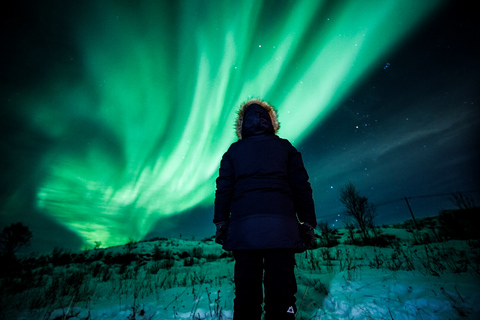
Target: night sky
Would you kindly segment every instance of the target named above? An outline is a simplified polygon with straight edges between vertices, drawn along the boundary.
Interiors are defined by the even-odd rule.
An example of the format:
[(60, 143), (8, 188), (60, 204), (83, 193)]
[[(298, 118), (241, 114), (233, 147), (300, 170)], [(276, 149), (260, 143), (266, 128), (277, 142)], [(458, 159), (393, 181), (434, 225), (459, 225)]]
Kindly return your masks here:
[(339, 190), (349, 181), (353, 182), (361, 194), (377, 205), (377, 224), (395, 223), (411, 218), (404, 197), (408, 197), (416, 218), (437, 215), (440, 210), (454, 207), (448, 193), (463, 192), (480, 202), (479, 142), (480, 121), (479, 96), (479, 26), (472, 3), (464, 1), (402, 1), (372, 1), (359, 5), (357, 1), (324, 2), (318, 1), (190, 1), (166, 2), (86, 1), (68, 3), (64, 1), (15, 1), (8, 9), (2, 8), (1, 93), (1, 141), (0, 228), (20, 221), (33, 231), (32, 250), (50, 250), (57, 246), (72, 249), (92, 247), (96, 240), (107, 246), (146, 238), (180, 236), (199, 240), (214, 234), (213, 217), (214, 184), (221, 156), (235, 139), (233, 127), (237, 107), (250, 97), (264, 98), (278, 109), (280, 125), (279, 136), (288, 138), (301, 152), (313, 186), (317, 217), (341, 228), (343, 219)]

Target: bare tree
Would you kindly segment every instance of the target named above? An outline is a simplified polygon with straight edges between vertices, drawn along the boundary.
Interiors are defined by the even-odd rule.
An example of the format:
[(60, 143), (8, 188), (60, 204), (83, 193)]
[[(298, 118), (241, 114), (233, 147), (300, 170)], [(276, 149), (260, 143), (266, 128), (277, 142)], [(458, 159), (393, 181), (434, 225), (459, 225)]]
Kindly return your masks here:
[(369, 230), (374, 227), (374, 219), (376, 216), (376, 207), (368, 201), (367, 197), (361, 197), (355, 186), (352, 182), (348, 182), (340, 191), (340, 201), (345, 205), (345, 209), (344, 213), (348, 216), (352, 218), (361, 232), (364, 240), (369, 239)]

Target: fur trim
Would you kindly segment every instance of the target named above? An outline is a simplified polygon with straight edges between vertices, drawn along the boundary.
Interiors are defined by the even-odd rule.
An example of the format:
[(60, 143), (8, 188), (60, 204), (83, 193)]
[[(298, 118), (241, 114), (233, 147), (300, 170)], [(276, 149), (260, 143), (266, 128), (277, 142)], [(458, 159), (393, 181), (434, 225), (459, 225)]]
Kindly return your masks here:
[(252, 99), (242, 104), (238, 112), (238, 116), (236, 122), (236, 133), (239, 140), (243, 139), (242, 138), (242, 126), (245, 112), (248, 106), (253, 104), (257, 104), (261, 106), (268, 111), (276, 135), (280, 125), (277, 119), (277, 114), (275, 108), (264, 101), (257, 99)]

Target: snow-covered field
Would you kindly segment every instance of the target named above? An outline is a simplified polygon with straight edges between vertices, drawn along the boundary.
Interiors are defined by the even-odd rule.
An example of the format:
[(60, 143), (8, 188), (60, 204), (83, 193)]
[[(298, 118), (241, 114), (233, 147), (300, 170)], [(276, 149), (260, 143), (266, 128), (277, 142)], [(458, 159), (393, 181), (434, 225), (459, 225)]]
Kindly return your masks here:
[[(0, 302), (0, 319), (109, 319), (232, 319), (234, 292), (233, 275), (234, 259), (210, 239), (199, 241), (180, 239), (157, 239), (104, 249), (76, 252), (55, 251), (48, 255), (31, 255), (23, 258), (23, 264), (16, 266), (16, 276), (2, 279)], [(402, 229), (390, 227), (381, 229), (384, 235), (394, 235), (397, 239), (385, 247), (347, 245), (345, 230), (339, 230), (337, 237), (341, 243), (330, 248), (322, 247), (297, 255), (297, 295), (298, 319), (480, 319), (480, 244), (478, 240), (452, 240), (440, 242), (429, 241), (418, 244), (412, 233)]]

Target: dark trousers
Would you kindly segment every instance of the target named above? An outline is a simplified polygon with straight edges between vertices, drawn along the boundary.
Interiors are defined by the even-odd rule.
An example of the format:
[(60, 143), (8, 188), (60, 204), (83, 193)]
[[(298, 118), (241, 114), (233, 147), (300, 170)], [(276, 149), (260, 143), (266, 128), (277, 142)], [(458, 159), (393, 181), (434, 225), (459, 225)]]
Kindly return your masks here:
[(294, 271), (295, 263), (295, 255), (294, 251), (287, 249), (267, 249), (263, 250), (233, 250), (235, 261), (235, 270), (234, 274), (235, 280), (234, 320), (257, 320), (261, 319), (263, 296), (262, 279), (265, 289), (265, 319), (268, 320), (274, 319), (278, 320), (295, 318), (296, 306), (295, 306), (297, 287)]

